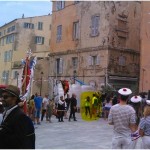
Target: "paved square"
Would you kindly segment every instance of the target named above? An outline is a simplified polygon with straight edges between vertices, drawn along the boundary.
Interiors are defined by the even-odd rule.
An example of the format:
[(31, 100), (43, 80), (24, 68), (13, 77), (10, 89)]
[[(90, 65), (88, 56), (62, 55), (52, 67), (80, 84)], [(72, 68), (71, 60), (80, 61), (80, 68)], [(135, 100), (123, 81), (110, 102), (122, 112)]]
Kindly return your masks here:
[[(77, 122), (72, 121), (68, 123), (68, 119), (64, 119), (64, 122), (58, 122), (58, 121), (53, 115), (52, 119), (52, 123), (46, 122), (44, 117), (44, 121), (40, 124), (42, 125), (36, 125), (37, 128), (35, 129), (36, 135), (36, 148), (39, 149), (110, 149), (111, 147), (111, 143), (113, 131), (113, 126), (108, 125), (107, 121), (102, 118), (98, 119), (100, 120), (88, 122), (81, 119), (80, 113), (76, 113), (77, 118)], [(141, 148), (139, 147), (140, 141), (139, 143), (140, 139), (138, 141), (137, 148)]]

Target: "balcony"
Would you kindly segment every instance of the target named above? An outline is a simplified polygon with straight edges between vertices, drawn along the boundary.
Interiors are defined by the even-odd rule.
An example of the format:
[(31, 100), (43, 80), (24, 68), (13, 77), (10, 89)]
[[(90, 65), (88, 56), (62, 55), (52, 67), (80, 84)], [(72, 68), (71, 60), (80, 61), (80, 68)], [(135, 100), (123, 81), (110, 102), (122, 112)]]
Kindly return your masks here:
[(12, 67), (10, 68), (15, 69), (21, 69), (22, 68), (22, 64), (21, 61), (14, 61), (16, 62), (12, 62)]

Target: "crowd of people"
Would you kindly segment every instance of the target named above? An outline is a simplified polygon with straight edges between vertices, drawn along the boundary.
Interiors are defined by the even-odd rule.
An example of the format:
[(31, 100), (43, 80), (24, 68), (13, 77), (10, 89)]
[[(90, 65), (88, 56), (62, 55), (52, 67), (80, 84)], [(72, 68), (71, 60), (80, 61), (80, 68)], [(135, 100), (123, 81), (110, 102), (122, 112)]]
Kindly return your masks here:
[(136, 147), (137, 140), (140, 136), (142, 139), (141, 148), (144, 149), (150, 149), (150, 100), (141, 100), (143, 99), (139, 96), (134, 96), (129, 99), (129, 97), (132, 92), (130, 89), (126, 88), (123, 88), (118, 91), (119, 95), (120, 93), (119, 103), (114, 105), (110, 108), (110, 111), (108, 117), (108, 122), (109, 124), (114, 126), (114, 130), (112, 142), (112, 148), (115, 149), (135, 149)]
[[(60, 96), (58, 101), (56, 103), (53, 99), (49, 99), (49, 95), (47, 94), (43, 97), (37, 93), (30, 98), (27, 102), (27, 114), (24, 113), (22, 109), (23, 104), (20, 99), (20, 91), (17, 86), (9, 85), (6, 88), (0, 89), (1, 98), (0, 105), (0, 142), (1, 140), (0, 149), (6, 149), (4, 148), (10, 149), (14, 148), (15, 149), (35, 149), (35, 131), (34, 124), (40, 125), (45, 118), (47, 122), (52, 123), (52, 115), (55, 115), (56, 119), (58, 119), (58, 122), (64, 122), (64, 119), (68, 119), (69, 123), (73, 118), (73, 121), (77, 121), (75, 114), (77, 111), (77, 100), (76, 95), (74, 92), (71, 97), (67, 93), (67, 97), (65, 100), (64, 96)], [(90, 96), (86, 96), (84, 103), (84, 110), (85, 116), (89, 116), (91, 118), (104, 117), (104, 119), (108, 119), (108, 123), (114, 126), (114, 130), (112, 142), (112, 149), (135, 149), (138, 138), (142, 138), (141, 148), (146, 149), (150, 149), (150, 100), (143, 99), (141, 96), (137, 95), (130, 97), (132, 93), (131, 89), (126, 88), (122, 88), (117, 92), (119, 93), (118, 97), (114, 96), (112, 97), (106, 96), (103, 98), (102, 96), (100, 97), (95, 94), (90, 98)], [(67, 112), (70, 112), (69, 116)]]
[[(58, 122), (64, 122), (64, 119), (68, 119), (68, 121), (71, 121), (72, 116), (75, 122), (76, 120), (77, 122), (75, 115), (76, 110), (77, 112), (77, 103), (76, 96), (73, 92), (71, 99), (68, 93), (67, 96), (66, 100), (64, 97), (65, 96), (60, 96), (60, 97), (57, 103), (56, 101), (55, 103), (54, 99), (49, 99), (48, 94), (45, 94), (45, 97), (43, 98), (38, 94), (37, 93), (34, 95), (32, 95), (27, 104), (28, 110), (27, 114), (28, 114), (29, 118), (30, 117), (34, 124), (40, 125), (44, 118), (45, 117), (47, 122), (50, 122), (51, 124), (52, 120), (51, 119), (52, 115), (55, 115), (58, 120)], [(69, 118), (67, 115), (69, 110), (70, 112)]]

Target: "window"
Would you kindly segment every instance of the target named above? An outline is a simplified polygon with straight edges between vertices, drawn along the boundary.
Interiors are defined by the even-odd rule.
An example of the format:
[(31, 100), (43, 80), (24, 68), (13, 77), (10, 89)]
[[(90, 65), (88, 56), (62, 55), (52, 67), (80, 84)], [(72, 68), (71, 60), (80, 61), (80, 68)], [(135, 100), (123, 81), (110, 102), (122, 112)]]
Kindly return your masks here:
[(24, 23), (24, 28), (33, 29), (34, 29), (34, 24), (30, 23)]
[(73, 24), (73, 38), (74, 40), (79, 39), (79, 21), (75, 22)]
[(6, 39), (2, 38), (2, 45), (4, 45), (5, 40)]
[(58, 25), (60, 26), (57, 26), (57, 42), (61, 41), (62, 37), (62, 25)]
[(78, 58), (76, 57), (72, 57), (72, 65), (74, 69), (76, 69), (78, 65)]
[(91, 31), (91, 36), (98, 36), (99, 34), (99, 30), (98, 32), (99, 27), (99, 23), (100, 17), (98, 16), (92, 16), (92, 20)]
[(44, 37), (38, 36), (36, 36), (35, 39), (35, 44), (44, 44)]
[(1, 38), (0, 41), (0, 46), (3, 46), (4, 44), (4, 38)]
[(9, 35), (6, 37), (6, 44), (13, 43), (15, 40), (15, 35), (13, 34)]
[(4, 82), (6, 79), (6, 71), (3, 71), (2, 76), (2, 81)]
[(125, 56), (120, 56), (119, 59), (119, 65), (121, 66), (125, 66), (126, 62), (126, 60)]
[(9, 76), (9, 71), (3, 71), (2, 76), (2, 81), (6, 83), (4, 84), (8, 84)]
[(74, 4), (76, 4), (80, 2), (81, 1), (74, 1)]
[(12, 26), (7, 29), (7, 33), (9, 33), (15, 30), (15, 26)]
[(7, 62), (12, 60), (12, 51), (11, 50), (9, 51), (5, 51), (4, 54), (4, 62)]
[(88, 65), (91, 66), (92, 65), (93, 66), (101, 64), (100, 63), (100, 56), (98, 55), (96, 56), (89, 56), (88, 59)]
[(62, 74), (63, 72), (63, 62), (62, 58), (57, 58), (56, 61), (56, 73), (58, 74)]
[(43, 28), (43, 23), (42, 22), (38, 22), (38, 30), (42, 30)]
[(64, 8), (65, 6), (65, 1), (57, 1), (56, 4), (56, 10), (60, 10)]

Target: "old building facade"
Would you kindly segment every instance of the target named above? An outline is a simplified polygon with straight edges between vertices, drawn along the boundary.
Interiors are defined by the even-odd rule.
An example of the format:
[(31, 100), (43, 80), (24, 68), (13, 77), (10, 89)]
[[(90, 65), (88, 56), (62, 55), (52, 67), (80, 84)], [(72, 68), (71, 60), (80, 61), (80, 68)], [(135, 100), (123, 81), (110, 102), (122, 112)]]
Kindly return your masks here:
[(70, 80), (73, 76), (80, 80), (95, 87), (96, 90), (101, 90), (102, 85), (109, 85), (116, 89), (120, 88), (125, 86), (130, 88), (134, 91), (136, 91), (138, 87), (139, 65), (140, 36), (141, 2), (126, 2), (92, 1), (90, 2), (86, 1), (82, 2), (76, 1), (57, 1), (53, 2), (52, 27), (52, 32), (53, 38), (51, 42), (50, 52), (50, 59), (51, 63), (50, 68), (50, 73), (51, 81), (65, 79)]
[(148, 92), (149, 89), (150, 91), (150, 82), (149, 78), (150, 74), (150, 61), (149, 57), (150, 41), (150, 3), (149, 1), (146, 1), (142, 2), (142, 12), (141, 29), (141, 52), (140, 63), (141, 61), (140, 66), (140, 92)]
[[(41, 76), (42, 74), (42, 79), (48, 81), (48, 71), (47, 70), (49, 63), (48, 58), (50, 43), (50, 39), (51, 33), (50, 35), (51, 27), (51, 15), (47, 15), (43, 16), (39, 16), (26, 18), (23, 17), (19, 19), (16, 19), (0, 27), (0, 59), (0, 63), (1, 65), (0, 70), (0, 74), (1, 78), (0, 80), (1, 84), (11, 84), (18, 85), (21, 81), (21, 75), (22, 69), (21, 60), (26, 58), (26, 55), (27, 51), (31, 49), (33, 56), (37, 56), (37, 65), (35, 71), (35, 77), (33, 80), (33, 85), (31, 90), (33, 94), (36, 92), (40, 93)], [(47, 83), (47, 84), (43, 85), (42, 89), (43, 93), (42, 92), (43, 96), (48, 90), (48, 82)]]

